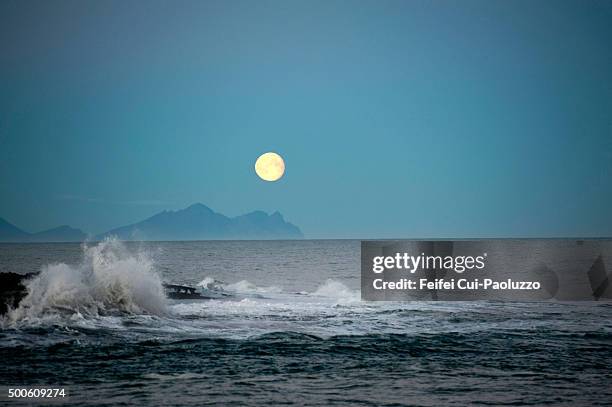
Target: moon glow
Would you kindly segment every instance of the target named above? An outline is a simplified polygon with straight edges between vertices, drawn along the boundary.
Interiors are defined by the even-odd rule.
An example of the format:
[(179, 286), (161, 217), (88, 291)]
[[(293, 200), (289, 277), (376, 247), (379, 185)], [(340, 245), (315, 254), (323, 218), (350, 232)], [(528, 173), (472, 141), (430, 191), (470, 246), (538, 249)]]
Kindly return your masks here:
[(282, 157), (276, 153), (272, 152), (268, 152), (261, 155), (256, 161), (255, 166), (255, 170), (258, 176), (263, 180), (271, 182), (279, 180), (283, 176), (285, 169), (285, 165), (284, 161)]

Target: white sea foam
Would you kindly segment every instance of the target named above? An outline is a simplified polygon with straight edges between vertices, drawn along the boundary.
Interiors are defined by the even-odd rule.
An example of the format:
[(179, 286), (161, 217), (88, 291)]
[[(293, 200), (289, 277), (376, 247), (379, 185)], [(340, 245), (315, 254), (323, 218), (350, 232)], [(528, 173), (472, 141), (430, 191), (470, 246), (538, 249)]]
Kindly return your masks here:
[(328, 279), (321, 285), (311, 294), (314, 296), (323, 297), (335, 299), (342, 302), (352, 302), (360, 300), (360, 295), (358, 290), (350, 290), (347, 286), (336, 280)]
[(231, 284), (226, 285), (225, 289), (238, 293), (252, 293), (259, 294), (278, 293), (282, 292), (282, 289), (276, 286), (267, 286), (269, 287), (262, 286), (258, 286), (246, 280), (241, 280), (241, 281)]
[(225, 283), (221, 281), (215, 279), (211, 277), (206, 277), (195, 286), (201, 287), (205, 289), (212, 290), (223, 291)]
[(9, 312), (8, 319), (12, 322), (42, 318), (49, 315), (66, 314), (74, 316), (95, 316), (116, 313), (141, 314), (155, 314), (160, 315), (166, 313), (166, 298), (160, 277), (154, 272), (152, 263), (144, 253), (134, 254), (129, 252), (123, 244), (111, 238), (91, 247), (83, 246), (83, 262), (78, 265), (70, 265), (62, 263), (45, 266), (40, 274), (27, 284), (28, 294), (21, 302), (18, 308)]
[[(196, 285), (205, 289), (233, 292), (243, 294), (279, 294), (284, 292), (279, 286), (259, 286), (246, 280), (241, 280), (234, 283), (226, 283), (209, 276), (207, 276)], [(304, 291), (296, 294), (318, 297), (323, 297), (328, 299), (344, 301), (359, 301), (360, 297), (359, 290), (352, 290), (342, 283), (333, 279), (328, 279), (317, 288), (314, 292), (310, 293)]]
[(215, 283), (216, 280), (214, 278), (210, 277), (205, 277), (204, 279), (197, 284), (197, 286), (202, 286), (200, 287), (208, 288)]
[(225, 283), (209, 276), (198, 283), (197, 286), (210, 290), (227, 291), (243, 294), (258, 294), (281, 293), (282, 289), (276, 286), (259, 286), (246, 280), (242, 280), (235, 283)]

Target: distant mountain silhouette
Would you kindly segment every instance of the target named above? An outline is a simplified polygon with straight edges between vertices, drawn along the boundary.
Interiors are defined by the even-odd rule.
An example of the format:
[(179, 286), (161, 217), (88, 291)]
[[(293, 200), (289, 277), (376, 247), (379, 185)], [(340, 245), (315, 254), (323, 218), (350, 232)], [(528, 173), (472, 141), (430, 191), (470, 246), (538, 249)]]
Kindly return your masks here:
[(47, 230), (30, 235), (29, 241), (42, 242), (82, 242), (87, 238), (87, 234), (80, 230), (66, 225), (63, 225), (58, 227)]
[(22, 230), (0, 217), (0, 242), (79, 242), (85, 240), (87, 235), (79, 229), (75, 229), (68, 226), (62, 226), (36, 233), (29, 233)]
[(10, 223), (4, 219), (0, 218), (0, 241), (22, 241), (27, 238), (29, 234)]
[(201, 203), (196, 203), (184, 209), (176, 211), (164, 211), (137, 223), (114, 229), (95, 237), (97, 241), (106, 237), (115, 236), (121, 240), (206, 240), (229, 239), (299, 239), (304, 237), (299, 228), (292, 224), (285, 221), (280, 213), (276, 212), (271, 215), (261, 211), (256, 211), (240, 216), (231, 218), (215, 212)]
[[(93, 240), (99, 240), (113, 236), (121, 240), (180, 240), (263, 239), (299, 239), (304, 237), (297, 226), (285, 221), (279, 211), (269, 215), (262, 211), (256, 211), (232, 218), (215, 212), (201, 203), (196, 203), (184, 209), (176, 211), (164, 211), (140, 222), (114, 229), (94, 237)], [(89, 236), (82, 231), (68, 226), (62, 226), (36, 233), (28, 233), (0, 217), (0, 242), (78, 242), (85, 241)]]

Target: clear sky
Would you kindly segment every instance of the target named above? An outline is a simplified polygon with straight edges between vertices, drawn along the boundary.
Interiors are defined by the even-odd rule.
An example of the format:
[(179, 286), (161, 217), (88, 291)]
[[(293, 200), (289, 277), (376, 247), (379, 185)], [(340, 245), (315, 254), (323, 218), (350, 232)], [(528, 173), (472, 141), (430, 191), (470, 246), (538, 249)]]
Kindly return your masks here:
[[(164, 209), (178, 209), (199, 201), (230, 217), (257, 209), (280, 212), (312, 238), (577, 236), (612, 236), (612, 1), (488, 1), (330, 1), (21, 1), (0, 1), (0, 216), (31, 232), (65, 223), (95, 233), (142, 219)], [(269, 184), (256, 177), (252, 165), (259, 154), (274, 150), (286, 158), (286, 177)]]

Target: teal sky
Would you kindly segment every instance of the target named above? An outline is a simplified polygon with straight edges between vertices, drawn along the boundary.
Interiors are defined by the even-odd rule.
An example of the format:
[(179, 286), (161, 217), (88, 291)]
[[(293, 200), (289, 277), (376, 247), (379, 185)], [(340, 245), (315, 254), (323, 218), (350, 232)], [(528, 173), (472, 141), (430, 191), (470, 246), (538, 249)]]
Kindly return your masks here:
[[(5, 1), (0, 2), (0, 216), (31, 232), (65, 223), (95, 233), (140, 220), (164, 209), (177, 209), (199, 201), (230, 217), (257, 209), (279, 211), (310, 238), (612, 236), (612, 2), (608, 1), (215, 1)], [(258, 154), (274, 150), (285, 158), (287, 171), (281, 182), (267, 183), (258, 179), (252, 169)]]

